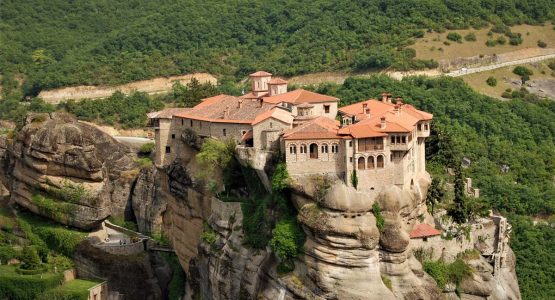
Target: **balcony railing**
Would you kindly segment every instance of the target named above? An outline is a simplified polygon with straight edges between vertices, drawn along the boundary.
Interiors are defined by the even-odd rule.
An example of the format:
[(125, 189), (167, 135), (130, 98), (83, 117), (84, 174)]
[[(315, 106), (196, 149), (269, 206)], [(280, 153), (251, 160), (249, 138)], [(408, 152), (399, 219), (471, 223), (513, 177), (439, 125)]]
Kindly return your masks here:
[(360, 147), (358, 148), (359, 152), (367, 152), (379, 150), (383, 150), (384, 149), (384, 145), (382, 144), (376, 144), (372, 145), (365, 145), (364, 147)]

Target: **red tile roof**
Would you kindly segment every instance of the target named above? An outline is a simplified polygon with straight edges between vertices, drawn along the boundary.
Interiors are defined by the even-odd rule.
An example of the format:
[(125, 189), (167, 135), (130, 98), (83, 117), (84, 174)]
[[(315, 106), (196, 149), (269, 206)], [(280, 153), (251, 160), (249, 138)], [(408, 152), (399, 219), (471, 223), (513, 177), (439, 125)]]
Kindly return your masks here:
[(275, 104), (278, 104), (284, 102), (294, 104), (300, 104), (306, 102), (310, 103), (333, 102), (339, 101), (338, 98), (309, 91), (301, 89), (298, 89), (293, 91), (273, 96), (263, 98), (264, 102)]
[(257, 116), (256, 117), (252, 123), (253, 126), (266, 120), (270, 118), (273, 118), (283, 122), (287, 124), (292, 124), (294, 118), (293, 117), (290, 112), (286, 111), (285, 110), (281, 108), (276, 107), (272, 109), (262, 113)]
[(220, 95), (204, 99), (202, 102), (193, 108), (186, 112), (177, 114), (174, 116), (190, 119), (213, 122), (224, 123), (230, 123), (251, 124), (259, 114), (263, 113), (273, 108), (275, 105), (254, 100), (240, 98), (238, 97), (226, 95)]
[(338, 135), (339, 123), (335, 120), (330, 119), (326, 117), (320, 116), (310, 121), (306, 122), (299, 126), (288, 130), (283, 135), (284, 139), (289, 140), (319, 139), (340, 139), (344, 137)]
[(268, 83), (269, 84), (279, 85), (280, 84), (287, 84), (288, 82), (280, 78), (275, 78), (271, 79)]
[[(416, 125), (420, 121), (431, 120), (433, 115), (426, 112), (420, 111), (408, 104), (394, 104), (381, 102), (371, 98), (370, 100), (364, 101), (347, 106), (339, 108), (339, 113), (350, 117), (355, 116), (358, 122), (343, 129), (344, 133), (351, 133), (355, 138), (378, 136), (375, 132), (386, 133), (409, 132), (413, 131)], [(386, 124), (384, 129), (381, 128), (381, 118), (385, 116)], [(366, 109), (369, 109), (369, 114), (366, 114)]]
[(427, 224), (417, 224), (410, 233), (410, 238), (421, 238), (439, 235), (442, 233), (438, 230)]
[(158, 111), (148, 113), (147, 116), (150, 119), (171, 119), (174, 115), (186, 112), (192, 109), (190, 108), (165, 108), (165, 109)]
[(251, 77), (263, 77), (270, 76), (273, 74), (263, 71), (258, 71), (249, 75)]

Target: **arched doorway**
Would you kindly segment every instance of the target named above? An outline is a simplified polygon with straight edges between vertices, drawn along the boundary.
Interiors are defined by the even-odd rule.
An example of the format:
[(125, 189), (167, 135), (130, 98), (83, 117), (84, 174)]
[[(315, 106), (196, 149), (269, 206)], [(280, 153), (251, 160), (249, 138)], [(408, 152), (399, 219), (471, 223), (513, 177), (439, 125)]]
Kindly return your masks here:
[(310, 157), (312, 159), (317, 159), (318, 157), (318, 145), (314, 143), (312, 145), (311, 143), (309, 147)]

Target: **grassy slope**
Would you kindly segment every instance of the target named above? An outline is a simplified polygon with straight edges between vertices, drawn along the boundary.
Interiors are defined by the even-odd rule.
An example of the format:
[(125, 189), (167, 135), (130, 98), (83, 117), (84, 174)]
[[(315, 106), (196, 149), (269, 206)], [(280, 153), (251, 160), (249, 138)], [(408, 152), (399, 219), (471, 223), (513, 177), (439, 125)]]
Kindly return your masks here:
[[(499, 98), (504, 91), (508, 88), (514, 89), (510, 82), (514, 80), (520, 80), (519, 76), (512, 72), (516, 66), (511, 66), (509, 67), (501, 68), (485, 72), (471, 74), (462, 77), (465, 82), (475, 90), (481, 93), (492, 97)], [(531, 80), (538, 79), (550, 79), (555, 80), (555, 73), (547, 65), (547, 61), (531, 64), (526, 64), (522, 65), (533, 71), (534, 75), (531, 76)], [(487, 85), (486, 81), (489, 76), (495, 77), (498, 81), (497, 86), (493, 87)], [(509, 79), (507, 81), (503, 78)]]
[[(482, 54), (485, 55), (500, 54), (528, 48), (538, 48), (537, 41), (542, 40), (547, 43), (549, 48), (555, 48), (555, 31), (552, 24), (548, 22), (543, 26), (519, 25), (511, 27), (511, 31), (515, 33), (521, 33), (523, 38), (523, 44), (516, 46), (511, 46), (508, 42), (504, 45), (497, 45), (494, 47), (486, 47), (485, 42), (490, 38), (486, 35), (491, 28), (486, 28), (478, 30), (473, 29), (463, 30), (448, 30), (443, 33), (426, 33), (424, 38), (417, 39), (415, 44), (410, 47), (415, 49), (417, 54), (417, 58), (438, 60), (445, 59), (450, 59), (460, 57), (468, 57)], [(474, 32), (478, 41), (470, 42), (464, 41), (460, 44), (446, 39), (446, 35), (451, 32), (456, 32), (464, 36), (470, 32)], [(494, 39), (503, 34), (494, 33)], [(448, 41), (451, 45), (447, 46), (442, 43)], [(444, 51), (438, 51), (440, 47)], [(433, 46), (436, 50), (431, 50)]]

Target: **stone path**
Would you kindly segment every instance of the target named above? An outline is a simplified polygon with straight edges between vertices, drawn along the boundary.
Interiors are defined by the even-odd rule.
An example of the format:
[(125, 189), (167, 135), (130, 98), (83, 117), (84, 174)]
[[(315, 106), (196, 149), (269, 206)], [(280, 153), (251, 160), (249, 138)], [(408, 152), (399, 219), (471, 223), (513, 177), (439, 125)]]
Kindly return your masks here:
[(482, 72), (509, 66), (541, 61), (553, 58), (555, 58), (555, 54), (547, 54), (549, 55), (544, 55), (530, 58), (515, 60), (494, 64), (486, 66), (471, 68), (463, 68), (459, 70), (454, 71), (444, 74), (447, 76), (455, 77), (462, 76), (474, 73)]

